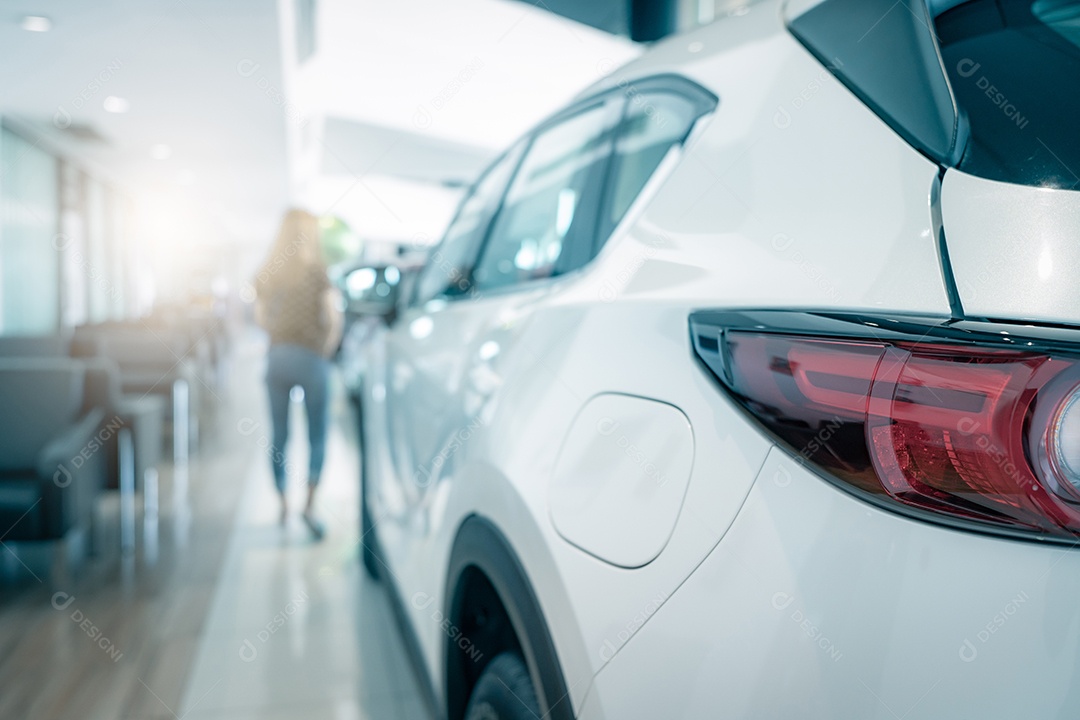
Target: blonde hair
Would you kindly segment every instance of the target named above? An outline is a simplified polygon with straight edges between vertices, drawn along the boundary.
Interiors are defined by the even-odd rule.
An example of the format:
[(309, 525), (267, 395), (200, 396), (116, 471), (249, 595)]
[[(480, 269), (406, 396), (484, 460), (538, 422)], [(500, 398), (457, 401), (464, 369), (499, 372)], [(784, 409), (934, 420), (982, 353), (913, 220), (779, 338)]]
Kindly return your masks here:
[(305, 273), (315, 268), (325, 272), (326, 264), (321, 248), (319, 220), (312, 213), (298, 208), (294, 208), (287, 211), (282, 220), (277, 237), (259, 273), (260, 277), (278, 275), (288, 282), (304, 277)]

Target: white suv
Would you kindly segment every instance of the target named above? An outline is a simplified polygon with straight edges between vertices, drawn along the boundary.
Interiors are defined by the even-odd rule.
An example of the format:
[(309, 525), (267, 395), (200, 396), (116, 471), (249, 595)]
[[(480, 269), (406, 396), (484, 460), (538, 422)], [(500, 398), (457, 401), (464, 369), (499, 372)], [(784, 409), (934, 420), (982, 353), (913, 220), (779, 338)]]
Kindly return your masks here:
[(369, 349), (371, 369), (363, 389), (365, 561), (395, 596), (438, 715), (449, 720), (492, 718), (1029, 718), (1074, 717), (1080, 704), (1080, 373), (1080, 148), (1075, 124), (1080, 111), (1080, 5), (1074, 0), (765, 0), (690, 35), (670, 39), (604, 80), (508, 150), (475, 185), (417, 283), (414, 301)]

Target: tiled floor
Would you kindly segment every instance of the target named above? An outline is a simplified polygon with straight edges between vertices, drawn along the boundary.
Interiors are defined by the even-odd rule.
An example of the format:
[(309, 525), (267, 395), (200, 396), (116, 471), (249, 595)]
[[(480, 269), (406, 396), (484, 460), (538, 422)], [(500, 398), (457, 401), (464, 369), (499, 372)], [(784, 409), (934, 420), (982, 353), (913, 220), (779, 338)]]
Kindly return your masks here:
[[(122, 558), (117, 551), (115, 497), (103, 502), (104, 548), (68, 585), (55, 586), (32, 548), (0, 549), (0, 717), (24, 720), (178, 720), (272, 718), (387, 720), (428, 717), (383, 589), (365, 577), (358, 561), (358, 453), (351, 411), (338, 391), (319, 507), (328, 529), (326, 539), (316, 544), (296, 517), (281, 528), (265, 450), (269, 431), (260, 379), (262, 372), (261, 348), (248, 344), (236, 359), (231, 387), (205, 425), (203, 446), (192, 460), (188, 493), (175, 493), (177, 478), (169, 464), (162, 468), (160, 536), (156, 553), (140, 532), (138, 553)], [(91, 619), (121, 654), (114, 660), (70, 618), (74, 609)], [(305, 467), (303, 412), (296, 412), (292, 462)], [(61, 611), (52, 604), (57, 590), (73, 595), (74, 603)], [(294, 478), (294, 508), (302, 503), (302, 478)]]
[[(339, 403), (328, 450), (328, 464), (318, 506), (329, 530), (323, 542), (313, 542), (307, 529), (294, 517), (284, 529), (278, 525), (278, 508), (268, 467), (257, 464), (250, 473), (213, 602), (179, 714), (187, 718), (323, 718), (341, 720), (428, 718), (421, 702), (415, 678), (401, 645), (383, 589), (365, 578), (358, 562), (357, 455), (344, 403)], [(299, 507), (303, 489), (296, 478), (294, 507)], [(301, 454), (296, 454), (298, 467), (305, 467)]]

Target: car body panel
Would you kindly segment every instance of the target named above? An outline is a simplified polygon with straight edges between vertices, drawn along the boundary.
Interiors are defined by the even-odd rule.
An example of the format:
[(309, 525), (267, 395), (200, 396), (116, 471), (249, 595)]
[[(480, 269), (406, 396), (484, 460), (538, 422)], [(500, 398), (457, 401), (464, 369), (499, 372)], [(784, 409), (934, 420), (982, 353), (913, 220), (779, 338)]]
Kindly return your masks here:
[(563, 442), (552, 475), (548, 499), (553, 523), (562, 538), (601, 560), (622, 568), (640, 568), (655, 559), (666, 546), (680, 514), (694, 459), (694, 433), (686, 416), (673, 406), (637, 396), (604, 393), (591, 398), (577, 415)]
[(942, 182), (942, 216), (951, 262), (964, 312), (969, 316), (1068, 323), (1080, 320), (1080, 239), (1080, 192), (1024, 186), (978, 178), (956, 170), (948, 170)]
[[(581, 720), (641, 717), (699, 718), (716, 716), (721, 699), (724, 713), (732, 717), (929, 718), (962, 717), (1071, 717), (1080, 699), (1080, 669), (1075, 650), (1080, 640), (1080, 609), (1074, 600), (1080, 590), (1080, 556), (1071, 551), (965, 533), (904, 518), (871, 507), (813, 475), (783, 450), (773, 449), (726, 540), (678, 592), (627, 644), (620, 656), (599, 674)], [(637, 692), (641, 669), (658, 658), (665, 658), (665, 676), (645, 693)]]
[(654, 251), (611, 240), (605, 250), (627, 256), (607, 270), (615, 281), (628, 264), (639, 265), (625, 291), (648, 297), (676, 294), (706, 305), (886, 308), (933, 314), (949, 312), (930, 209), (930, 192), (939, 168), (910, 148), (843, 86), (782, 28), (776, 1), (750, 6), (747, 14), (669, 41), (605, 81), (632, 90), (635, 78), (655, 72), (668, 72), (676, 58), (689, 60), (680, 70), (719, 96), (719, 106), (691, 150), (667, 180), (630, 233)]
[[(639, 318), (644, 325), (673, 327), (674, 341), (659, 346), (628, 324), (616, 322), (618, 310), (604, 305), (601, 312), (586, 313), (574, 307), (533, 308), (527, 340), (514, 336), (514, 328), (500, 329), (488, 335), (502, 346), (490, 369), (502, 389), (498, 401), (485, 406), (477, 417), (457, 427), (470, 429), (468, 440), (446, 456), (437, 479), (405, 500), (411, 477), (400, 481), (386, 452), (368, 490), (380, 545), (401, 595), (407, 599), (419, 592), (441, 600), (445, 566), (456, 528), (472, 513), (489, 519), (507, 535), (528, 573), (546, 616), (559, 618), (553, 637), (575, 702), (579, 702), (594, 673), (617, 652), (628, 625), (651, 603), (662, 602), (709, 552), (734, 517), (770, 444), (738, 417), (733, 407), (717, 412), (704, 401), (713, 390), (709, 380), (691, 364), (688, 339), (676, 329), (685, 319), (685, 309), (643, 307)], [(697, 426), (714, 441), (701, 452), (685, 498), (686, 511), (659, 557), (635, 573), (604, 563), (563, 540), (549, 521), (547, 491), (560, 444), (578, 411), (590, 395), (590, 387), (619, 393), (631, 387), (702, 417)], [(428, 607), (409, 607), (434, 677), (438, 679), (443, 636)], [(640, 364), (626, 363), (618, 373), (590, 361), (615, 347), (644, 360)], [(679, 389), (649, 371), (658, 363), (686, 367), (687, 376)], [(378, 417), (378, 405), (365, 401), (369, 418)], [(370, 447), (378, 447), (381, 432), (368, 434)], [(594, 590), (598, 581), (608, 590), (601, 597)], [(710, 468), (726, 468), (721, 477)]]

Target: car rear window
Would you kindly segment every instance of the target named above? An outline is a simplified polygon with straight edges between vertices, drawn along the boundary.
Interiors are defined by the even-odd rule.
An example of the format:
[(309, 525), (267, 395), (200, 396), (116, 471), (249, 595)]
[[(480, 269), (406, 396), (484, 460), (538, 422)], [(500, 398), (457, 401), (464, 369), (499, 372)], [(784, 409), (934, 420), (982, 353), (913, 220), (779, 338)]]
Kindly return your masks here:
[(944, 63), (956, 100), (968, 123), (968, 137), (959, 168), (971, 174), (991, 179), (1036, 186), (1075, 188), (1080, 184), (1080, 142), (1077, 136), (1077, 120), (1080, 116), (1080, 94), (1075, 83), (1080, 82), (1080, 0), (974, 0), (939, 13), (935, 21)]
[(1080, 186), (1080, 143), (1075, 140), (1075, 120), (1080, 114), (1080, 96), (1074, 84), (1080, 77), (1080, 0), (874, 0), (825, 0), (789, 18), (790, 30), (811, 52), (905, 140), (934, 161), (985, 178), (1026, 185), (1072, 189)]

